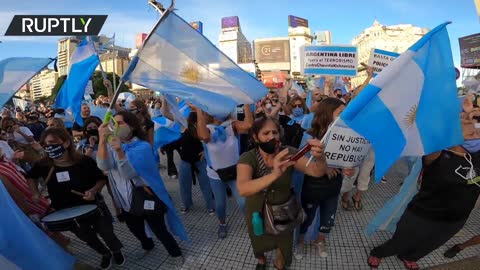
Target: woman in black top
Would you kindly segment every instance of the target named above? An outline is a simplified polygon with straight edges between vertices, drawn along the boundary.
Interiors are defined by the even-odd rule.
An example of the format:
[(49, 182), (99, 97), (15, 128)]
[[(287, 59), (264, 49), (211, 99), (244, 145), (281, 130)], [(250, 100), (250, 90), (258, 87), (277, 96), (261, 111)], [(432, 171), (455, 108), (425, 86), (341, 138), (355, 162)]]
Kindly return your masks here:
[(420, 189), (410, 203), (397, 225), (396, 231), (391, 239), (371, 251), (367, 263), (372, 267), (377, 268), (380, 264), (382, 258), (396, 255), (404, 264), (407, 269), (419, 269), (417, 261), (442, 245), (455, 235), (464, 225), (474, 207), (480, 192), (480, 177), (478, 169), (480, 165), (480, 140), (472, 137), (480, 138), (475, 133), (474, 123), (468, 120), (462, 120), (462, 126), (465, 140), (464, 144), (423, 157), (423, 176)]
[[(92, 158), (82, 155), (75, 151), (74, 145), (71, 137), (65, 129), (55, 128), (49, 128), (42, 135), (40, 142), (48, 156), (48, 157), (36, 163), (28, 173), (28, 182), (33, 194), (32, 199), (38, 200), (40, 196), (37, 179), (42, 178), (46, 181), (52, 208), (56, 211), (77, 206), (89, 204), (98, 204), (101, 214), (95, 216), (91, 219), (78, 221), (78, 226), (72, 227), (71, 231), (93, 249), (102, 255), (101, 269), (108, 269), (112, 263), (112, 255), (116, 265), (123, 265), (125, 260), (121, 251), (122, 245), (114, 233), (111, 215), (100, 194), (101, 190), (106, 182), (107, 178), (98, 168), (96, 163)], [(72, 190), (84, 194), (84, 196), (73, 194)], [(108, 248), (98, 238), (97, 234), (101, 236)]]
[(192, 179), (194, 184), (196, 179), (198, 180), (208, 213), (212, 215), (214, 214), (214, 202), (212, 196), (212, 191), (206, 169), (207, 164), (203, 155), (203, 145), (197, 137), (197, 132), (196, 125), (197, 117), (196, 112), (190, 112), (188, 119), (188, 129), (184, 130), (179, 141), (179, 151), (181, 159), (179, 167), (179, 179), (180, 193), (183, 206), (180, 211), (184, 214), (193, 206), (192, 197)]

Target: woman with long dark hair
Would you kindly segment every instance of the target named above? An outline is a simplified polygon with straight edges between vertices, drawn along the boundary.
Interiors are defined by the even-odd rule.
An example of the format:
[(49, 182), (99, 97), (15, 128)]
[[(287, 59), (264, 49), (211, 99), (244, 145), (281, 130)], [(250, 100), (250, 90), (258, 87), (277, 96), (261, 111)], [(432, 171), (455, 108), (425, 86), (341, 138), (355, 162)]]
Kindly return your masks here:
[[(153, 155), (152, 146), (147, 142), (145, 133), (136, 116), (130, 112), (122, 111), (113, 116), (117, 126), (112, 130), (109, 124), (103, 124), (99, 130), (99, 143), (97, 157), (98, 167), (107, 172), (110, 185), (116, 205), (122, 208), (122, 216), (130, 230), (141, 243), (143, 249), (147, 252), (154, 248), (154, 242), (146, 234), (144, 224), (145, 220), (155, 235), (162, 243), (170, 255), (175, 258), (175, 262), (178, 267), (184, 263), (181, 250), (175, 239), (168, 230), (165, 221), (166, 216), (170, 229), (184, 240), (189, 240), (186, 232), (177, 214), (169, 195), (166, 190), (160, 175)], [(139, 199), (141, 205), (135, 204)]]
[[(92, 219), (78, 221), (78, 226), (74, 226), (70, 229), (75, 235), (102, 256), (101, 269), (109, 269), (112, 263), (112, 257), (116, 265), (124, 265), (125, 259), (121, 251), (122, 245), (114, 233), (111, 215), (102, 198), (100, 193), (106, 181), (106, 177), (97, 167), (95, 161), (91, 158), (78, 153), (75, 149), (72, 138), (66, 129), (49, 128), (42, 134), (40, 142), (48, 156), (34, 164), (28, 175), (33, 200), (39, 200), (41, 195), (38, 189), (38, 179), (43, 178), (46, 182), (51, 202), (51, 207), (56, 211), (73, 207), (90, 204), (97, 204), (101, 212)], [(105, 244), (98, 238), (97, 234), (101, 236)], [(84, 194), (82, 196), (76, 194)]]
[[(283, 204), (292, 199), (296, 200), (293, 190), (291, 189), (293, 168), (306, 174), (318, 177), (323, 176), (326, 171), (325, 159), (323, 155), (323, 147), (319, 141), (315, 139), (308, 142), (312, 147), (311, 152), (317, 160), (306, 166), (308, 159), (304, 156), (296, 161), (290, 161), (289, 157), (298, 151), (291, 147), (282, 147), (280, 142), (281, 134), (281, 126), (275, 118), (266, 117), (257, 119), (251, 128), (251, 137), (257, 147), (241, 155), (237, 168), (238, 176), (237, 182), (238, 190), (241, 196), (246, 197), (246, 222), (254, 253), (258, 261), (257, 270), (266, 269), (266, 263), (265, 252), (277, 249), (276, 268), (281, 269), (291, 264), (292, 258), (293, 235), (295, 224), (291, 225), (291, 229), (278, 235), (264, 233), (259, 235), (254, 229), (253, 218), (258, 214), (263, 216), (263, 220), (267, 219), (264, 207), (266, 200), (271, 205)], [(298, 212), (290, 214), (296, 217), (302, 215), (297, 224), (303, 222), (303, 214)], [(301, 211), (299, 204), (297, 208)]]
[[(307, 175), (304, 176), (303, 183), (300, 183), (301, 187), (301, 199), (303, 208), (307, 215), (307, 219), (300, 227), (299, 245), (297, 247), (298, 257), (302, 257), (304, 249), (305, 235), (309, 227), (314, 220), (318, 208), (320, 208), (320, 226), (318, 236), (314, 243), (317, 248), (317, 252), (320, 257), (328, 257), (326, 245), (326, 237), (330, 232), (334, 225), (335, 218), (339, 196), (342, 185), (343, 175), (350, 176), (354, 173), (353, 169), (342, 169), (327, 168), (326, 174), (320, 177), (314, 177)], [(327, 98), (319, 102), (318, 108), (315, 113), (312, 123), (312, 128), (305, 133), (303, 145), (305, 144), (305, 140), (315, 138), (320, 139), (324, 137), (329, 127), (345, 108), (345, 104), (341, 100), (334, 98)]]
[(154, 128), (154, 123), (152, 122), (148, 107), (147, 106), (142, 99), (136, 99), (129, 103), (129, 106), (128, 111), (135, 115), (140, 123), (140, 125), (145, 133), (146, 133), (146, 139), (152, 146), (153, 144)]

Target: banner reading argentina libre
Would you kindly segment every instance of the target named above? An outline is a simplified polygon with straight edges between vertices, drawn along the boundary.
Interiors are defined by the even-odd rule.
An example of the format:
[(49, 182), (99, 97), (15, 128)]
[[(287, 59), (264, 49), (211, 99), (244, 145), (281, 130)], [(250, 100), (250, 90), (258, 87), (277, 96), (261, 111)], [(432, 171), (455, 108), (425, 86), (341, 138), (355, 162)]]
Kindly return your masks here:
[(356, 76), (357, 72), (358, 57), (357, 48), (356, 46), (304, 46), (302, 56), (302, 67), (304, 75), (320, 75), (343, 76), (347, 77), (352, 76)]
[(374, 71), (374, 76), (375, 76), (379, 73), (392, 62), (397, 58), (400, 54), (393, 52), (372, 48), (372, 49), (368, 63), (369, 66), (373, 67)]

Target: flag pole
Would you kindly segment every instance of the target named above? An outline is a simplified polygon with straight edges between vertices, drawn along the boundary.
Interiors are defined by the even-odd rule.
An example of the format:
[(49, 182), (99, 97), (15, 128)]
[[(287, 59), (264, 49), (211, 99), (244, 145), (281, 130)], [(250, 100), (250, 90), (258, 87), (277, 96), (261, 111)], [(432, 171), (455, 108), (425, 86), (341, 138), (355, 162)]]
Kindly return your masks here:
[[(119, 89), (125, 85), (125, 81), (123, 79), (124, 76), (133, 69), (138, 61), (137, 57), (143, 49), (145, 45), (151, 36), (153, 32), (157, 27), (164, 19), (168, 14), (174, 10), (175, 0), (172, 0), (170, 5), (168, 9), (161, 13), (161, 16), (157, 22), (153, 27), (144, 41), (142, 46), (138, 50), (124, 75), (121, 79), (119, 84), (115, 90), (113, 97), (110, 102), (110, 105), (108, 109), (104, 119), (104, 123), (108, 123), (112, 116), (112, 110), (115, 108), (116, 102), (120, 93)], [(156, 1), (149, 0), (149, 4), (154, 5), (156, 9), (160, 12), (160, 10), (157, 6)]]
[[(100, 70), (102, 74), (103, 80), (105, 80), (107, 79), (106, 74), (102, 65), (102, 62), (96, 46), (94, 41), (90, 39), (97, 55), (99, 59), (99, 64)], [(107, 94), (110, 99), (113, 95), (112, 91), (111, 90), (107, 88)], [(88, 36), (87, 38), (89, 38)]]
[[(115, 60), (117, 51), (116, 53), (115, 48), (115, 34), (114, 32), (114, 36), (112, 48), (113, 59), (112, 57), (113, 71), (113, 89), (116, 89), (116, 69)], [(109, 93), (109, 98), (111, 97)], [(112, 95), (113, 97), (113, 92)]]

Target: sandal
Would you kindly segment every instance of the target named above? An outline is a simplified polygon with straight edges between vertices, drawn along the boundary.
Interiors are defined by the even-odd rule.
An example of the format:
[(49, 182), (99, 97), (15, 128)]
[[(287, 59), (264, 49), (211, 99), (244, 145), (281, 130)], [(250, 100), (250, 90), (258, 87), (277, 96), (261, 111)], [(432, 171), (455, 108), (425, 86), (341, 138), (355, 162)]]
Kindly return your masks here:
[(341, 205), (343, 209), (343, 210), (348, 211), (352, 210), (353, 208), (351, 201), (347, 199), (348, 200), (344, 200), (342, 197), (341, 201)]
[(363, 209), (363, 205), (361, 199), (357, 200), (356, 201), (354, 196), (352, 196), (353, 206), (353, 208), (357, 211), (359, 211)]
[(378, 268), (381, 263), (381, 258), (375, 257), (370, 255), (368, 258), (367, 262), (370, 267), (376, 269)]
[(410, 261), (403, 259), (399, 257), (398, 257), (404, 264), (405, 268), (409, 270), (418, 270), (420, 269), (418, 265), (415, 261)]

